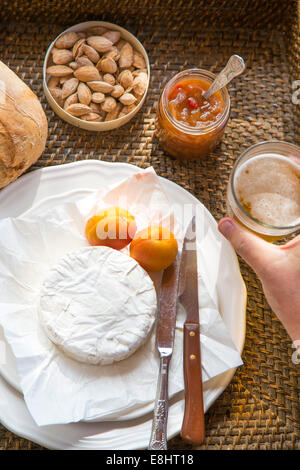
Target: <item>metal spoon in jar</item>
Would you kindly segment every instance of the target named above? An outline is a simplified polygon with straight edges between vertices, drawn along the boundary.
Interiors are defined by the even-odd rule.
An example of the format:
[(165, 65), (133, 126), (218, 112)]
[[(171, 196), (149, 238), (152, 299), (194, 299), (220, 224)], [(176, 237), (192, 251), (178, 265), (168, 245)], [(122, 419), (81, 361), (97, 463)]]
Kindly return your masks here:
[(242, 73), (245, 69), (245, 65), (244, 61), (240, 56), (236, 55), (232, 55), (229, 59), (224, 69), (219, 73), (209, 89), (204, 92), (202, 96), (207, 101), (211, 96), (230, 82), (234, 78)]

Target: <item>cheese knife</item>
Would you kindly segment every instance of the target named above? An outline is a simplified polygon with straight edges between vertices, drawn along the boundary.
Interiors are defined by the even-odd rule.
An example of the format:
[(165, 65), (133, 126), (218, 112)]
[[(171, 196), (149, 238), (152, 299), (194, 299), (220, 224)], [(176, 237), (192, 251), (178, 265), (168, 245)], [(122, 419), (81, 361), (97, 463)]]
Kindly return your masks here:
[(157, 347), (160, 358), (160, 366), (154, 412), (152, 424), (152, 430), (148, 449), (153, 450), (167, 450), (167, 430), (168, 408), (168, 379), (169, 365), (173, 350), (175, 331), (178, 292), (179, 268), (178, 254), (177, 257), (171, 266), (165, 269), (163, 273), (161, 287), (159, 302), (159, 310), (157, 323), (156, 338)]
[(196, 223), (195, 216), (193, 216), (188, 226), (184, 239), (181, 258), (180, 277), (179, 286), (180, 302), (187, 314), (184, 326), (184, 335), (183, 358), (184, 372), (185, 394), (185, 407), (183, 421), (181, 431), (181, 437), (188, 442), (196, 444), (200, 444), (204, 441), (205, 435), (205, 429), (203, 399), (200, 342), (199, 308), (198, 299), (198, 283), (197, 260), (196, 237)]

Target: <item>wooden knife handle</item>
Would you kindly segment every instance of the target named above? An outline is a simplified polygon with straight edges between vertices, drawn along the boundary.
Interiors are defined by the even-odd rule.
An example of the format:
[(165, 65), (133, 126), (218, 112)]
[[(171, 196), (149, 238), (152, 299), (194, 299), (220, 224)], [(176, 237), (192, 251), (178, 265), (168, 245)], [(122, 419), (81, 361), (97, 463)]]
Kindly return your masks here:
[(185, 407), (181, 433), (183, 439), (191, 443), (199, 444), (203, 443), (205, 436), (205, 426), (203, 402), (203, 391), (201, 365), (200, 338), (200, 329), (198, 323), (184, 323), (184, 370), (185, 394)]

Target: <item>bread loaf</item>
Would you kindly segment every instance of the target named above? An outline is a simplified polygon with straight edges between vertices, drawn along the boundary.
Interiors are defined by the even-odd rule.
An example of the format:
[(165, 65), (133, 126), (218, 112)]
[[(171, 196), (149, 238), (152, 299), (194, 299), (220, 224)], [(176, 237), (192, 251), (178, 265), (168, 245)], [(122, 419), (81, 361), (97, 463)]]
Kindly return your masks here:
[(20, 175), (39, 158), (45, 147), (48, 129), (46, 116), (37, 97), (25, 83), (11, 70), (6, 65), (0, 61), (0, 188), (4, 187), (14, 180)]

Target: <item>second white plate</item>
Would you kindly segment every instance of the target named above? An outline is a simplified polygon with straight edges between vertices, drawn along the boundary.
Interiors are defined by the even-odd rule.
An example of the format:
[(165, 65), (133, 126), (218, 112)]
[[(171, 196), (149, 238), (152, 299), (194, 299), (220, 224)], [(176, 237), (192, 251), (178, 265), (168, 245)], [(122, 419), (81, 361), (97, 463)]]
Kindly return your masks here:
[[(0, 193), (0, 217), (16, 217), (30, 210), (43, 211), (58, 203), (73, 201), (100, 187), (105, 189), (110, 185), (118, 182), (140, 169), (132, 165), (88, 160), (75, 163), (41, 169), (31, 173), (21, 178)], [(13, 431), (50, 448), (90, 448), (90, 432), (99, 431), (101, 437), (93, 439), (93, 448), (101, 449), (131, 449), (147, 447), (151, 425), (151, 413), (145, 415), (147, 409), (142, 410), (143, 416), (137, 419), (130, 419), (123, 423), (78, 423), (38, 428), (28, 413), (22, 395), (12, 390), (10, 386), (0, 381), (0, 394), (7, 398), (2, 403), (8, 400), (17, 401), (20, 409), (20, 420), (13, 419), (8, 407), (0, 405), (0, 417), (4, 425)], [(220, 274), (217, 285), (221, 314), (237, 348), (241, 352), (243, 347), (245, 334), (245, 315), (246, 293), (235, 254), (228, 242), (223, 244)], [(220, 375), (205, 384), (204, 397), (206, 411), (229, 383), (235, 370)], [(181, 187), (163, 178), (161, 180), (170, 201), (179, 207), (185, 204), (199, 204), (199, 201)], [(183, 393), (171, 401), (168, 434), (169, 439), (180, 431), (183, 411)], [(8, 349), (7, 362), (0, 367), (0, 373), (16, 387), (18, 383), (18, 379), (13, 356)], [(209, 212), (205, 209), (205, 223), (209, 230), (217, 231), (216, 223)], [(139, 430), (139, 438), (134, 430), (136, 426)], [(127, 430), (127, 433), (122, 433), (121, 429)], [(128, 429), (133, 431), (132, 436)], [(126, 418), (131, 418), (130, 413)]]

